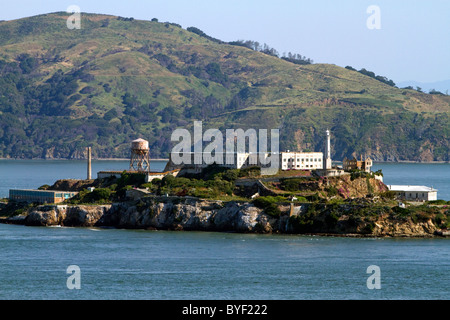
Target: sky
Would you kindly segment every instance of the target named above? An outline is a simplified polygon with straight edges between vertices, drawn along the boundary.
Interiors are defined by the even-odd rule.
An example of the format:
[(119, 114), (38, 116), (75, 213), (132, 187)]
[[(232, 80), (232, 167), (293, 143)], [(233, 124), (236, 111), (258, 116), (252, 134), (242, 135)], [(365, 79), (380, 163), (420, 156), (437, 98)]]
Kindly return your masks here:
[[(110, 14), (145, 20), (156, 18), (161, 22), (172, 22), (180, 24), (184, 28), (195, 26), (211, 36), (224, 41), (243, 40), (252, 40), (267, 44), (282, 54), (286, 52), (298, 53), (312, 59), (316, 63), (329, 63), (344, 67), (348, 65), (358, 69), (364, 68), (391, 79), (396, 83), (405, 81), (432, 82), (450, 80), (450, 0), (307, 0), (143, 0), (42, 0), (0, 0), (0, 20), (11, 20), (41, 14), (66, 10), (71, 5), (79, 6), (82, 12)], [(376, 11), (368, 10), (370, 6), (376, 6)]]

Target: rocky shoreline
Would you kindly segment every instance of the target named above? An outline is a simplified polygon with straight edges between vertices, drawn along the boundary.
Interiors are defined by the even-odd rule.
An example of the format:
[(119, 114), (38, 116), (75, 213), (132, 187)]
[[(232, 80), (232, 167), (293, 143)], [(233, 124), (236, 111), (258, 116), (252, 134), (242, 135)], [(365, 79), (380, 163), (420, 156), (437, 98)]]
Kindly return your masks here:
[(364, 218), (357, 214), (362, 210), (371, 210), (370, 205), (349, 205), (303, 204), (294, 208), (288, 206), (280, 207), (282, 213), (278, 216), (271, 216), (249, 202), (227, 202), (175, 197), (155, 197), (142, 199), (138, 201), (123, 202), (104, 205), (48, 205), (34, 207), (20, 215), (1, 219), (0, 223), (17, 224), (28, 226), (103, 227), (110, 227), (122, 229), (137, 229), (158, 230), (197, 231), (278, 234), (295, 234), (350, 237), (436, 237), (448, 236), (447, 231), (438, 229), (432, 219), (423, 219), (416, 221), (410, 218), (398, 218), (388, 214), (388, 208), (383, 211), (375, 212)]

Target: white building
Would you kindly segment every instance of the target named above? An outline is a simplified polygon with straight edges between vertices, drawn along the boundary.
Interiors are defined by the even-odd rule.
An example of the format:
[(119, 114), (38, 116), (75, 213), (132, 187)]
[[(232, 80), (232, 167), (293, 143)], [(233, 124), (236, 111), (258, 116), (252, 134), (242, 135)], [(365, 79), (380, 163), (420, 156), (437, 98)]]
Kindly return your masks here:
[(312, 152), (308, 153), (302, 152), (292, 152), (286, 151), (288, 152), (282, 152), (280, 156), (280, 163), (281, 169), (285, 171), (288, 170), (310, 170), (323, 169), (323, 161), (324, 157), (322, 152)]
[(182, 169), (186, 172), (191, 173), (200, 173), (205, 168), (213, 164), (217, 164), (223, 167), (234, 169), (241, 169), (254, 166), (261, 166), (260, 162), (259, 155), (255, 153), (241, 153), (237, 152), (229, 153), (218, 153), (214, 155), (210, 153), (199, 153), (189, 152), (187, 155), (187, 163), (175, 164), (173, 160), (173, 154), (171, 153), (169, 157), (169, 161), (165, 169), (167, 171)]
[(437, 190), (431, 187), (423, 186), (396, 185), (388, 185), (389, 190), (395, 192), (397, 198), (402, 200), (419, 202), (422, 201), (432, 201), (437, 200)]

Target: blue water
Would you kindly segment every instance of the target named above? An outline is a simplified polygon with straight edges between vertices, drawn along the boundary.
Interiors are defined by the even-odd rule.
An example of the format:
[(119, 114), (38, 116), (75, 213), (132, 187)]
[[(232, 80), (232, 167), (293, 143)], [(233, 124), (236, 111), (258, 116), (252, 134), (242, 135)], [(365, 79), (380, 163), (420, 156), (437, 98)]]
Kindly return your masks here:
[[(37, 188), (45, 184), (52, 185), (57, 179), (85, 179), (87, 174), (86, 161), (66, 160), (0, 160), (0, 198), (9, 196), (9, 189), (32, 189)], [(412, 185), (423, 185), (433, 187), (438, 189), (438, 198), (450, 201), (450, 164), (381, 163), (375, 163), (373, 167), (374, 171), (382, 169), (384, 176), (384, 183), (389, 184)], [(93, 178), (96, 178), (96, 172), (104, 170), (125, 170), (129, 168), (129, 161), (125, 160), (117, 161), (97, 161), (92, 161), (92, 172)], [(151, 161), (151, 171), (163, 171), (166, 163), (165, 161)]]
[[(195, 299), (238, 300), (357, 299), (448, 299), (450, 292), (450, 239), (359, 239), (326, 237), (189, 232), (142, 231), (86, 228), (39, 228), (0, 224), (0, 299), (147, 299), (188, 300)], [(27, 161), (0, 160), (0, 197), (7, 197), (9, 188), (36, 188), (63, 178), (83, 179), (86, 175), (85, 161)], [(415, 184), (432, 186), (439, 189), (438, 198), (450, 200), (450, 164), (375, 164), (374, 170), (383, 169), (386, 184)], [(128, 168), (128, 161), (93, 161), (93, 176), (99, 170), (124, 170)], [(68, 290), (66, 283), (68, 278), (67, 269), (71, 264), (80, 267), (81, 290)], [(373, 264), (380, 268), (381, 290), (369, 290), (366, 283), (368, 277), (367, 268)], [(165, 162), (153, 162), (152, 171), (162, 171)]]
[[(133, 231), (109, 229), (46, 228), (0, 225), (0, 299), (138, 299), (189, 300), (193, 299), (236, 300), (246, 300), (349, 299), (448, 299), (450, 292), (450, 239), (361, 239), (271, 235), (261, 235), (195, 232)], [(369, 290), (366, 283), (369, 276), (366, 269), (373, 264), (380, 268), (381, 290)], [(77, 265), (80, 269), (80, 290), (68, 290), (66, 283), (69, 276), (66, 272), (69, 265)]]
[[(9, 189), (35, 189), (45, 184), (51, 185), (56, 181), (60, 179), (86, 179), (87, 175), (87, 166), (86, 161), (68, 160), (0, 160), (0, 198), (9, 197)], [(108, 170), (121, 171), (129, 169), (130, 162), (126, 160), (92, 160), (92, 178), (96, 178), (98, 171)], [(167, 161), (151, 161), (151, 171), (163, 171)]]
[(437, 164), (415, 163), (374, 163), (372, 169), (373, 171), (382, 170), (384, 177), (384, 183), (388, 185), (422, 185), (434, 188), (438, 190), (438, 199), (450, 201), (450, 164), (448, 163)]

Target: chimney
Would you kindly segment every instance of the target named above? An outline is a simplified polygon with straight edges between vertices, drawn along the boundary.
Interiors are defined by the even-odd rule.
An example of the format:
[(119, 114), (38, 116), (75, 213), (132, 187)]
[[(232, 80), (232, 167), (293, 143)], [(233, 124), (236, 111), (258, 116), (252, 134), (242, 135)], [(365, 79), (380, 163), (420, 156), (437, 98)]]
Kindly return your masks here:
[(88, 147), (87, 150), (87, 162), (88, 160), (87, 167), (87, 179), (90, 180), (91, 180), (92, 175), (91, 158), (91, 147)]

